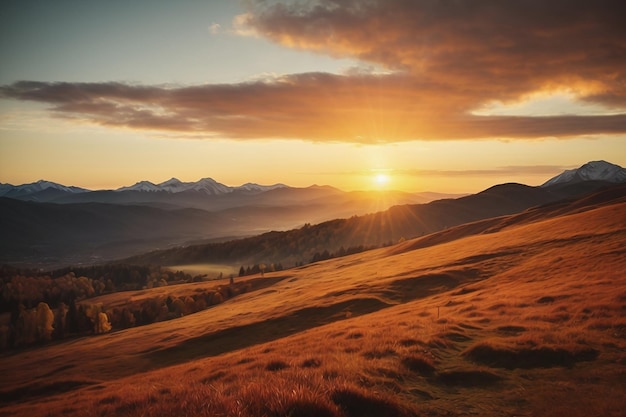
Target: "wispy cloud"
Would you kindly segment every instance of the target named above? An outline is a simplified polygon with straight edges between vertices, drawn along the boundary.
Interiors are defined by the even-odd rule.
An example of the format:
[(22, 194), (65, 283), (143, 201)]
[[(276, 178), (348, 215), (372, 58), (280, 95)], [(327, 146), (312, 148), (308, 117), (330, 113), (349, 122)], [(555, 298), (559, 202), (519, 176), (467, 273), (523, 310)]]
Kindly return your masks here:
[[(626, 27), (623, 23), (626, 5), (622, 0), (575, 1), (565, 0), (530, 0), (515, 2), (496, 0), (453, 1), (409, 0), (321, 0), (306, 2), (250, 2), (249, 13), (236, 17), (234, 24), (237, 34), (261, 36), (284, 45), (342, 57), (354, 57), (388, 72), (349, 72), (345, 74), (305, 73), (235, 84), (184, 86), (146, 86), (117, 83), (47, 83), (26, 81), (0, 87), (1, 97), (48, 103), (55, 114), (104, 125), (193, 135), (239, 139), (280, 138), (361, 143), (378, 143), (423, 140), (497, 138), (525, 139), (626, 133)], [(544, 116), (480, 115), (472, 112), (494, 102), (515, 103), (538, 92), (565, 91), (574, 99), (611, 106), (611, 114), (579, 114)]]
[(210, 33), (216, 35), (220, 33), (221, 33), (222, 29), (221, 25), (218, 23), (213, 22), (208, 28)]

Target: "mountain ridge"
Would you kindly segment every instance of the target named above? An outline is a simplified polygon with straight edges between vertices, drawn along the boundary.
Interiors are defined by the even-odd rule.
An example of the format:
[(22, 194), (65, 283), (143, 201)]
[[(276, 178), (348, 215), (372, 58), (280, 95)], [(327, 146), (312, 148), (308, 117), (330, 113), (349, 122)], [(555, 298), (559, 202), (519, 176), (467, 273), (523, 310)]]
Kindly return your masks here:
[(620, 166), (603, 160), (590, 161), (578, 168), (567, 170), (545, 182), (541, 187), (546, 187), (561, 184), (575, 183), (589, 181), (604, 181), (612, 183), (619, 183), (626, 182), (626, 170)]
[(265, 185), (249, 182), (239, 186), (228, 186), (218, 182), (211, 178), (203, 178), (194, 182), (184, 182), (174, 177), (166, 181), (156, 184), (146, 180), (139, 181), (131, 186), (123, 186), (116, 189), (106, 190), (92, 190), (84, 188), (72, 186), (68, 186), (43, 179), (32, 183), (18, 185), (14, 185), (6, 183), (0, 183), (0, 196), (15, 198), (23, 198), (50, 189), (61, 191), (69, 194), (99, 192), (104, 191), (124, 192), (127, 191), (150, 192), (157, 192), (162, 191), (174, 194), (189, 191), (203, 192), (209, 195), (214, 195), (225, 194), (239, 191), (242, 192), (262, 192), (280, 188), (291, 188), (286, 185), (281, 183), (270, 185)]
[[(98, 195), (103, 196), (106, 192), (125, 193), (129, 192), (150, 193), (164, 192), (170, 194), (177, 194), (193, 192), (209, 196), (221, 196), (233, 193), (258, 194), (279, 189), (297, 190), (302, 189), (320, 191), (341, 191), (331, 186), (314, 184), (308, 187), (293, 187), (280, 183), (269, 185), (263, 185), (251, 182), (245, 183), (239, 186), (229, 186), (219, 182), (210, 177), (206, 177), (194, 182), (184, 182), (175, 177), (157, 184), (147, 180), (141, 180), (132, 185), (108, 190), (94, 190), (73, 186), (68, 186), (43, 179), (32, 183), (17, 185), (5, 183), (0, 183), (0, 196), (36, 201), (65, 203), (72, 202), (90, 202), (87, 196), (76, 197), (77, 194)], [(590, 181), (603, 181), (611, 183), (617, 183), (626, 182), (626, 170), (620, 166), (603, 160), (587, 162), (578, 168), (566, 170), (543, 183), (540, 187), (545, 187)], [(438, 195), (431, 192), (415, 193), (425, 196), (429, 194)], [(143, 202), (141, 197), (135, 201), (131, 200), (126, 202)]]
[(127, 186), (112, 190), (117, 192), (130, 191), (151, 192), (164, 191), (172, 193), (178, 193), (188, 191), (204, 192), (209, 195), (217, 195), (240, 191), (241, 192), (263, 192), (278, 188), (286, 188), (286, 184), (262, 185), (249, 182), (237, 187), (228, 186), (218, 182), (210, 177), (203, 178), (195, 182), (184, 182), (174, 177), (157, 185), (149, 181), (141, 181), (131, 186)]
[[(153, 192), (104, 190), (86, 193), (76, 189), (66, 190), (40, 185), (32, 195), (42, 200), (53, 199), (53, 204), (35, 200), (25, 204), (29, 199), (0, 198), (0, 225), (5, 233), (0, 252), (3, 262), (33, 262), (39, 257), (53, 260), (55, 264), (111, 261), (126, 256), (135, 256), (159, 249), (176, 247), (175, 251), (167, 253), (158, 262), (166, 258), (173, 262), (227, 261), (240, 263), (267, 262), (297, 263), (308, 262), (321, 252), (339, 253), (353, 247), (374, 247), (429, 234), (462, 224), (520, 212), (530, 208), (589, 193), (616, 185), (608, 180), (563, 181), (537, 187), (514, 183), (497, 184), (473, 195), (422, 202), (416, 195), (384, 192), (376, 193), (345, 192), (329, 186), (313, 186), (306, 188), (279, 187), (258, 193), (242, 191), (218, 195), (211, 195), (189, 189), (172, 194), (164, 189)], [(224, 252), (225, 247), (194, 245), (194, 249), (187, 249), (192, 242), (222, 241), (223, 237), (238, 237), (255, 236), (238, 248), (232, 247)], [(189, 186), (174, 178), (160, 184), (177, 190)], [(207, 178), (204, 183), (211, 185), (215, 181)], [(247, 183), (243, 185), (253, 189), (256, 184)]]
[(589, 192), (583, 187), (579, 193), (577, 188), (555, 191), (513, 183), (508, 183), (491, 187), (479, 193), (456, 199), (437, 200), (426, 204), (394, 206), (387, 210), (371, 214), (341, 219), (336, 219), (313, 225), (306, 225), (301, 228), (280, 232), (274, 231), (233, 241), (167, 249), (124, 259), (124, 263), (168, 265), (176, 265), (209, 262), (242, 263), (264, 263), (281, 262), (284, 266), (291, 263), (305, 262), (347, 252), (392, 244), (402, 240), (424, 236), (462, 225), (519, 213), (529, 209), (596, 193), (609, 189), (620, 197), (626, 195), (626, 186), (620, 185), (606, 187), (606, 183), (596, 183), (596, 190)]

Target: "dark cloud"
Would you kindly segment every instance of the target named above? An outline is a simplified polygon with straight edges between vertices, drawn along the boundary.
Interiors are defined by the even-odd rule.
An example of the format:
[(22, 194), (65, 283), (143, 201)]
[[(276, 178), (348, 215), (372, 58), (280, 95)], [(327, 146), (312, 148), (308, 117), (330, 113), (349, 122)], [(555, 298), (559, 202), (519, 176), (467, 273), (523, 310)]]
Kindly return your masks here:
[(626, 12), (626, 3), (621, 0), (511, 0), (382, 0), (348, 1), (320, 0), (286, 5), (257, 2), (246, 23), (264, 36), (287, 45), (343, 56), (351, 56), (399, 70), (406, 70), (418, 77), (441, 85), (464, 89), (476, 82), (485, 92), (486, 98), (506, 100), (517, 97), (521, 92), (548, 87), (580, 85), (589, 88), (588, 83), (594, 82), (597, 89), (612, 91), (617, 87), (623, 97), (626, 62), (626, 25), (622, 22)]
[[(48, 103), (56, 114), (112, 126), (241, 139), (268, 138), (292, 138), (316, 141), (341, 141), (367, 143), (447, 139), (568, 137), (599, 134), (622, 134), (626, 132), (626, 29), (623, 23), (626, 5), (622, 0), (510, 0), (321, 0), (313, 2), (250, 2), (250, 13), (237, 21), (261, 35), (281, 44), (338, 56), (354, 57), (388, 69), (386, 74), (352, 72), (344, 75), (312, 73), (290, 75), (271, 80), (236, 84), (188, 86), (146, 86), (117, 83), (58, 83), (20, 82), (0, 88), (2, 97)], [(477, 116), (471, 112), (493, 102), (513, 103), (533, 94), (565, 91), (581, 100), (611, 106), (611, 115), (529, 116)]]
[(566, 137), (587, 134), (626, 132), (626, 114), (603, 116), (554, 116), (550, 117), (474, 116), (463, 112), (472, 99), (463, 95), (445, 96), (430, 85), (424, 85), (405, 75), (385, 75), (342, 76), (325, 74), (299, 74), (272, 81), (226, 85), (210, 85), (186, 87), (136, 86), (113, 83), (58, 83), (20, 82), (0, 88), (2, 97), (50, 103), (53, 112), (59, 116), (91, 121), (101, 125), (185, 133), (207, 137), (224, 137), (238, 139), (271, 138), (294, 138), (315, 141), (344, 141), (362, 143), (395, 142), (418, 139), (465, 139), (492, 137), (511, 138), (528, 138), (552, 136)]

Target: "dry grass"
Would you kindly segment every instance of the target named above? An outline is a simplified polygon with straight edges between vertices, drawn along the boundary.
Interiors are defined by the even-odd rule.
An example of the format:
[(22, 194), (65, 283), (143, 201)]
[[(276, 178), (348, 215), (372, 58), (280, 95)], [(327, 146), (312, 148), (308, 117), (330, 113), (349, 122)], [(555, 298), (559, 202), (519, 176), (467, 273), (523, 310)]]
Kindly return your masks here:
[(499, 345), (487, 342), (481, 342), (468, 349), (464, 354), (470, 360), (490, 366), (509, 369), (522, 368), (554, 367), (559, 366), (572, 367), (576, 362), (585, 361), (590, 361), (596, 359), (599, 353), (596, 349), (586, 346), (552, 346), (534, 343), (524, 345), (520, 344), (509, 346)]
[[(324, 262), (284, 273), (268, 287), (250, 291), (205, 311), (181, 318), (95, 337), (72, 340), (0, 357), (4, 377), (0, 382), (0, 415), (134, 416), (369, 416), (520, 415), (619, 416), (626, 406), (623, 367), (626, 363), (626, 250), (626, 205), (620, 204), (570, 216), (523, 225), (413, 251), (411, 242), (384, 249)], [(199, 287), (180, 287), (181, 294)], [(150, 292), (135, 297), (153, 296)]]

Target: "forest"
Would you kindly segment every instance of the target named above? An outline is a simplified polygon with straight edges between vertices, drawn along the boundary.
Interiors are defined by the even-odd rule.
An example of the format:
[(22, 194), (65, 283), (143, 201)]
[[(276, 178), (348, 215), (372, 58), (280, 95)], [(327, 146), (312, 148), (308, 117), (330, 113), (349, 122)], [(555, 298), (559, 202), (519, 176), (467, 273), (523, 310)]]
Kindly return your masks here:
[[(123, 291), (127, 292), (162, 287), (176, 288), (176, 284), (203, 281), (203, 276), (192, 276), (179, 271), (174, 272), (165, 268), (124, 265), (103, 265), (77, 269), (68, 268), (46, 274), (33, 271), (20, 271), (4, 265), (0, 270), (2, 274), (1, 304), (3, 320), (0, 324), (0, 350), (21, 348), (66, 338), (107, 332), (169, 320), (198, 312), (259, 286), (268, 285), (262, 281), (235, 282), (232, 276), (227, 286), (220, 281), (184, 296), (177, 296), (167, 291), (126, 302), (121, 306), (113, 307), (91, 300), (99, 296)], [(258, 265), (254, 265), (253, 270), (260, 270)]]

